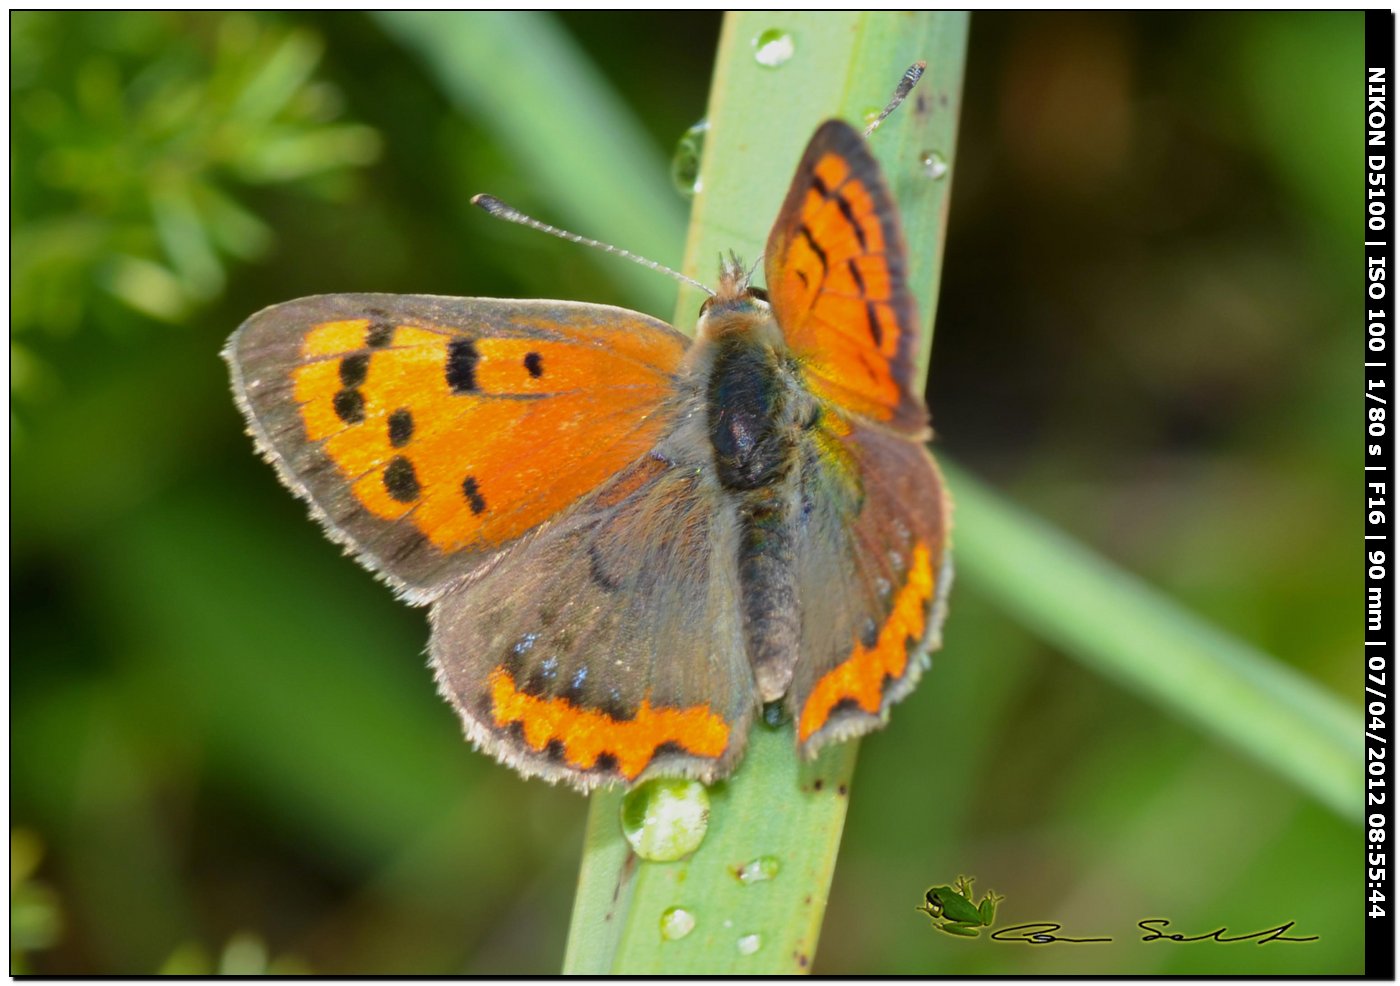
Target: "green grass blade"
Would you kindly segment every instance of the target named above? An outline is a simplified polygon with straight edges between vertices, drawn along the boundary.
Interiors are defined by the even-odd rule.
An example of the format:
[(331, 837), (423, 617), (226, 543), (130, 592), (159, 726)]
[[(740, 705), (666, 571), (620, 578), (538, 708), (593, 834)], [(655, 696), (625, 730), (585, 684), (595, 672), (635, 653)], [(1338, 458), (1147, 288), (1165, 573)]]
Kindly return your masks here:
[(1326, 692), (1290, 668), (1186, 612), (1134, 576), (1096, 556), (1057, 531), (1004, 500), (963, 471), (944, 464), (944, 472), (956, 496), (956, 547), (959, 573), (1049, 641), (1089, 667), (1190, 720), (1278, 772), (1347, 819), (1359, 820), (1363, 810), (1360, 711)]
[[(743, 766), (730, 780), (710, 787), (710, 826), (701, 849), (686, 859), (672, 863), (640, 861), (629, 855), (618, 824), (622, 792), (596, 793), (590, 806), (589, 831), (565, 966), (565, 973), (694, 974), (798, 973), (810, 970), (839, 843), (855, 760), (855, 743), (827, 750), (812, 764), (798, 765), (791, 728), (758, 727), (751, 734)], [(685, 909), (696, 919), (695, 930), (682, 939), (667, 941), (660, 933), (662, 915), (673, 906)], [(776, 868), (771, 878), (747, 883), (737, 875), (744, 866), (762, 858)], [(742, 938), (757, 949), (750, 954), (740, 949)]]
[[(829, 749), (813, 765), (798, 764), (791, 727), (757, 726), (742, 766), (728, 782), (711, 788), (711, 827), (699, 851), (677, 863), (639, 862), (625, 850), (618, 824), (620, 792), (594, 795), (565, 969), (566, 973), (795, 973), (810, 969), (841, 834), (858, 744), (851, 742)], [(856, 122), (882, 107), (905, 68), (922, 57), (930, 71), (916, 91), (918, 96), (887, 121), (873, 141), (902, 211), (911, 254), (911, 278), (926, 315), (934, 309), (949, 180), (925, 178), (920, 166), (922, 152), (933, 151), (952, 163), (968, 18), (959, 14), (742, 14), (727, 17), (709, 108), (710, 129), (701, 168), (703, 189), (694, 206), (685, 271), (703, 281), (713, 280), (718, 253), (731, 248), (751, 260), (758, 257), (805, 143), (823, 120), (837, 115)], [(791, 34), (794, 56), (778, 69), (761, 66), (754, 58), (754, 38), (774, 27)], [(695, 931), (670, 942), (660, 935), (661, 915), (677, 905), (696, 916)], [(778, 868), (771, 880), (745, 884), (736, 875), (740, 866), (770, 856)], [(702, 297), (687, 289), (677, 308), (676, 325), (691, 326)], [(741, 938), (758, 947), (750, 953), (740, 948)]]
[[(484, 123), (525, 173), (534, 201), (549, 207), (541, 218), (581, 234), (606, 239), (640, 255), (674, 266), (686, 223), (685, 205), (671, 185), (667, 161), (601, 74), (551, 15), (534, 12), (456, 12), (384, 11), (374, 17), (393, 37), (419, 54), (443, 91), (465, 114)], [(601, 269), (641, 307), (656, 313), (666, 312), (674, 300), (674, 284), (644, 268), (598, 254)], [(529, 211), (530, 203), (515, 202)]]

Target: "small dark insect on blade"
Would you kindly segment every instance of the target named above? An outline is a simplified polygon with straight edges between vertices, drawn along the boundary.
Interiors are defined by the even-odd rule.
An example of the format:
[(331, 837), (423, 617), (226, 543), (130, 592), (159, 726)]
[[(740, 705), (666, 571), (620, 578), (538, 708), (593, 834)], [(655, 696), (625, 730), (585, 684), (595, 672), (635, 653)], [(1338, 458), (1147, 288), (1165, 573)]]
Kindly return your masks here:
[(868, 125), (863, 134), (867, 139), (877, 128), (908, 96), (927, 68), (927, 62), (920, 60), (912, 65), (903, 75), (888, 103), (875, 120)]

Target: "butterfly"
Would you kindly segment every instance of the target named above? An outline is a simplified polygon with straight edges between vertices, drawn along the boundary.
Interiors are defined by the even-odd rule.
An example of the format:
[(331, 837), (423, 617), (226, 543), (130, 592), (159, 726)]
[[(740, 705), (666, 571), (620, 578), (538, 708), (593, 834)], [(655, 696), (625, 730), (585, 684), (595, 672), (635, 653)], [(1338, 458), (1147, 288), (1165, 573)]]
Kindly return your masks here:
[(913, 686), (939, 641), (950, 580), (950, 502), (929, 451), (928, 412), (913, 382), (920, 331), (896, 206), (864, 138), (844, 121), (830, 120), (811, 137), (767, 243), (764, 292), (732, 256), (700, 313), (694, 342), (659, 319), (619, 308), (578, 302), (334, 293), (267, 307), (241, 325), (224, 350), (237, 400), (259, 449), (332, 537), (412, 604), (431, 606), (430, 660), (439, 689), (460, 715), (468, 739), (521, 773), (581, 788), (676, 774), (711, 781), (730, 774), (741, 757), (750, 725), (766, 706), (790, 714), (801, 755), (878, 727)]

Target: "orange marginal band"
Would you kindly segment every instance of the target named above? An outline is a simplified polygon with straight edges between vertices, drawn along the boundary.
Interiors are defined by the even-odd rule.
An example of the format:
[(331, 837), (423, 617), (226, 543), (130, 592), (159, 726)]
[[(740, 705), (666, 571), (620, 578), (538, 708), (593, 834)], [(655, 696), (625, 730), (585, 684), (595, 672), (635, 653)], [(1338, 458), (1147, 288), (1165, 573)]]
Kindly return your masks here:
[(496, 726), (522, 722), (525, 741), (534, 750), (543, 751), (552, 739), (563, 742), (565, 762), (579, 769), (591, 769), (605, 752), (616, 758), (618, 772), (629, 781), (635, 779), (655, 756), (658, 747), (671, 742), (698, 757), (719, 758), (728, 746), (729, 728), (725, 721), (703, 704), (682, 709), (651, 706), (644, 698), (632, 720), (618, 720), (598, 711), (578, 707), (562, 698), (541, 698), (519, 691), (507, 669), (498, 665), (488, 677)]
[(928, 603), (933, 594), (934, 583), (930, 552), (920, 540), (915, 546), (908, 579), (897, 595), (892, 612), (873, 647), (869, 648), (858, 642), (849, 658), (820, 678), (803, 707), (798, 724), (799, 739), (804, 742), (827, 723), (833, 708), (846, 699), (854, 700), (862, 710), (872, 714), (879, 712), (886, 677), (897, 679), (903, 676), (909, 659), (908, 640), (922, 641), (925, 633)]

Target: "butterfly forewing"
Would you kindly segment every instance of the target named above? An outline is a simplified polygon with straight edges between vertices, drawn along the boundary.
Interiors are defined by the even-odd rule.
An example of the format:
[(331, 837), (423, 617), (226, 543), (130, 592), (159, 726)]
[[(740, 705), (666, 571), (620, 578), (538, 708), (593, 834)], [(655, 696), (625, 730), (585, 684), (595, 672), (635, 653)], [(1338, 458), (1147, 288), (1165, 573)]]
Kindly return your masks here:
[(472, 559), (485, 559), (569, 506), (654, 447), (666, 424), (657, 410), (674, 394), (678, 366), (688, 341), (665, 324), (622, 309), (576, 303), (365, 294), (311, 297), (269, 308), (245, 322), (226, 350), (241, 405), (260, 447), (336, 538), (415, 602), (429, 601), (470, 570)]
[(906, 281), (905, 248), (896, 210), (877, 165), (862, 137), (846, 123), (834, 119), (822, 125), (810, 141), (769, 238), (766, 255), (766, 271), (773, 310), (791, 348), (805, 362), (812, 388), (842, 407), (911, 434), (924, 434), (927, 422), (925, 406), (912, 387), (919, 332), (915, 305)]

